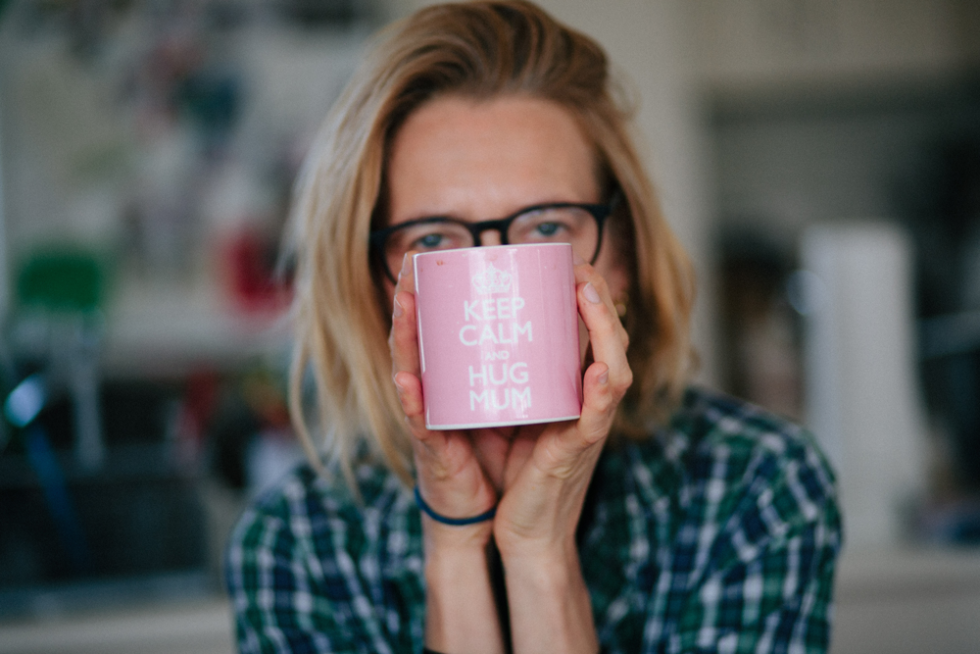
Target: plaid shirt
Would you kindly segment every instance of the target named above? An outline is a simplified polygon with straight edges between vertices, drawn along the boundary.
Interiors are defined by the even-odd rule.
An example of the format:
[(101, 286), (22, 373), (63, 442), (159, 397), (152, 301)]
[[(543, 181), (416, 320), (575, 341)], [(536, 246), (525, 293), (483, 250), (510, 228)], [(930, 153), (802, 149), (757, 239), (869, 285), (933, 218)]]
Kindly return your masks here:
[[(604, 653), (750, 652), (826, 652), (829, 644), (834, 565), (842, 544), (832, 471), (804, 431), (752, 406), (692, 388), (669, 425), (647, 441), (609, 445), (598, 465), (579, 527), (579, 555)], [(358, 503), (341, 482), (329, 483), (304, 465), (242, 515), (227, 553), (227, 583), (236, 615), (238, 644), (241, 652), (356, 652), (416, 654), (422, 650), (425, 600), (420, 516), (411, 492), (381, 466), (363, 465), (356, 470), (363, 502)]]

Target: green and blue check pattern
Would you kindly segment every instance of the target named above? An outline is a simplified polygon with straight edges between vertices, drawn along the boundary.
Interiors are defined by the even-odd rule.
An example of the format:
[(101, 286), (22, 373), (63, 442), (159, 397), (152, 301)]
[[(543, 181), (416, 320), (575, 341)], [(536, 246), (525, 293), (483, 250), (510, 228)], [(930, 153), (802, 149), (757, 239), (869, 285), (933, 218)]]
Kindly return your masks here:
[[(833, 577), (842, 539), (833, 475), (806, 432), (755, 407), (730, 398), (692, 389), (669, 425), (645, 441), (609, 445), (598, 466), (579, 529), (579, 552), (604, 653), (760, 652), (815, 653), (829, 649)], [(422, 651), (425, 597), (420, 516), (409, 490), (381, 466), (364, 464), (356, 471), (362, 499), (359, 503), (340, 481), (328, 482), (304, 465), (256, 503), (241, 517), (227, 552), (227, 584), (233, 604), (240, 652), (297, 653), (325, 652), (416, 653)]]

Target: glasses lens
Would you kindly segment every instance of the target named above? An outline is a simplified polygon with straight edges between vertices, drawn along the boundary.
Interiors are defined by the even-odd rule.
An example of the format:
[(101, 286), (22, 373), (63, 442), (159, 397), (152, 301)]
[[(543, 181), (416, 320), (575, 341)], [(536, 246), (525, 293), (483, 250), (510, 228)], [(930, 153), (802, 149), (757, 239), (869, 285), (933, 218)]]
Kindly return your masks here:
[(397, 273), (401, 268), (405, 254), (411, 250), (422, 252), (470, 247), (474, 244), (472, 234), (463, 226), (455, 223), (435, 221), (435, 222), (415, 224), (392, 232), (388, 237), (385, 247), (385, 256), (389, 271)]
[(599, 235), (597, 222), (593, 215), (584, 209), (576, 207), (551, 207), (528, 212), (517, 217), (508, 229), (508, 240), (512, 243), (570, 243), (577, 254), (587, 261), (592, 259), (598, 244)]

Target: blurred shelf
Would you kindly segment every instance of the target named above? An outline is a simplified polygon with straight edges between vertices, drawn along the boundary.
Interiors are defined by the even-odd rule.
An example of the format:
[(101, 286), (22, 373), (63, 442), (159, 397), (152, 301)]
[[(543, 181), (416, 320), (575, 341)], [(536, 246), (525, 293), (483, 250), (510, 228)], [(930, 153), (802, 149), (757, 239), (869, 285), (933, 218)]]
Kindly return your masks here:
[(285, 310), (248, 310), (233, 305), (231, 300), (210, 284), (198, 282), (193, 284), (122, 284), (109, 311), (102, 364), (107, 372), (120, 374), (152, 372), (157, 373), (184, 373), (203, 366), (227, 367), (242, 363), (253, 357), (278, 353), (285, 350), (289, 342), (289, 325)]
[(39, 625), (63, 621), (97, 619), (117, 613), (157, 610), (173, 610), (190, 604), (201, 603), (214, 597), (216, 591), (214, 578), (211, 572), (198, 568), (110, 578), (80, 580), (57, 583), (40, 583), (0, 589), (0, 646), (5, 627)]
[(878, 80), (907, 81), (951, 74), (977, 63), (978, 50), (974, 36), (980, 13), (974, 4), (955, 0), (904, 0), (897, 2), (866, 0), (839, 2), (828, 0), (751, 0), (735, 3), (724, 0), (710, 0), (695, 4), (702, 78), (714, 88), (740, 92), (783, 86), (794, 87), (852, 85)]
[[(105, 459), (95, 472), (82, 465), (73, 451), (57, 451), (54, 456), (65, 482), (83, 484), (90, 487), (131, 482), (146, 483), (152, 481), (179, 479), (191, 483), (200, 473), (182, 461), (177, 442), (114, 445), (106, 450)], [(0, 491), (8, 489), (41, 489), (42, 485), (27, 455), (6, 453), (0, 460)]]
[(93, 611), (84, 615), (54, 617), (28, 622), (0, 624), (0, 654), (130, 654), (135, 651), (144, 654), (231, 654), (234, 650), (232, 619), (228, 602), (223, 598), (211, 597), (185, 602), (143, 606), (113, 611)]

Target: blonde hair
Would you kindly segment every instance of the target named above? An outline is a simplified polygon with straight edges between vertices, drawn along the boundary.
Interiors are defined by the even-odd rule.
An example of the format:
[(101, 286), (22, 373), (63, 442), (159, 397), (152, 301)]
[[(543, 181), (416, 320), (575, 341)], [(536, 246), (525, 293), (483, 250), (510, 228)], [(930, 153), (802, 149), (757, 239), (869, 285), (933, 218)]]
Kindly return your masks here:
[[(368, 448), (407, 484), (411, 481), (411, 452), (409, 436), (391, 378), (391, 362), (387, 342), (391, 313), (381, 289), (381, 276), (369, 258), (369, 232), (384, 221), (385, 160), (393, 135), (411, 112), (435, 97), (453, 94), (480, 100), (505, 95), (524, 95), (556, 102), (572, 115), (594, 148), (602, 180), (610, 192), (617, 188), (624, 200), (609, 224), (614, 233), (604, 247), (633, 246), (627, 257), (631, 278), (626, 328), (631, 339), (628, 355), (635, 381), (619, 409), (615, 431), (630, 437), (645, 437), (653, 420), (663, 418), (676, 403), (689, 376), (693, 360), (689, 339), (689, 317), (693, 299), (693, 278), (688, 259), (661, 215), (653, 188), (627, 133), (628, 114), (614, 102), (606, 56), (594, 40), (561, 24), (529, 2), (516, 0), (439, 5), (424, 9), (386, 28), (327, 118), (298, 178), (291, 225), (296, 261), (294, 313), (296, 340), (290, 386), (292, 416), (309, 455), (318, 468), (325, 453), (338, 460), (349, 481), (352, 462)], [(316, 402), (304, 402), (306, 374), (312, 373)], [(310, 434), (313, 423), (324, 439), (318, 446)], [(307, 416), (305, 407), (316, 405), (319, 415)]]

